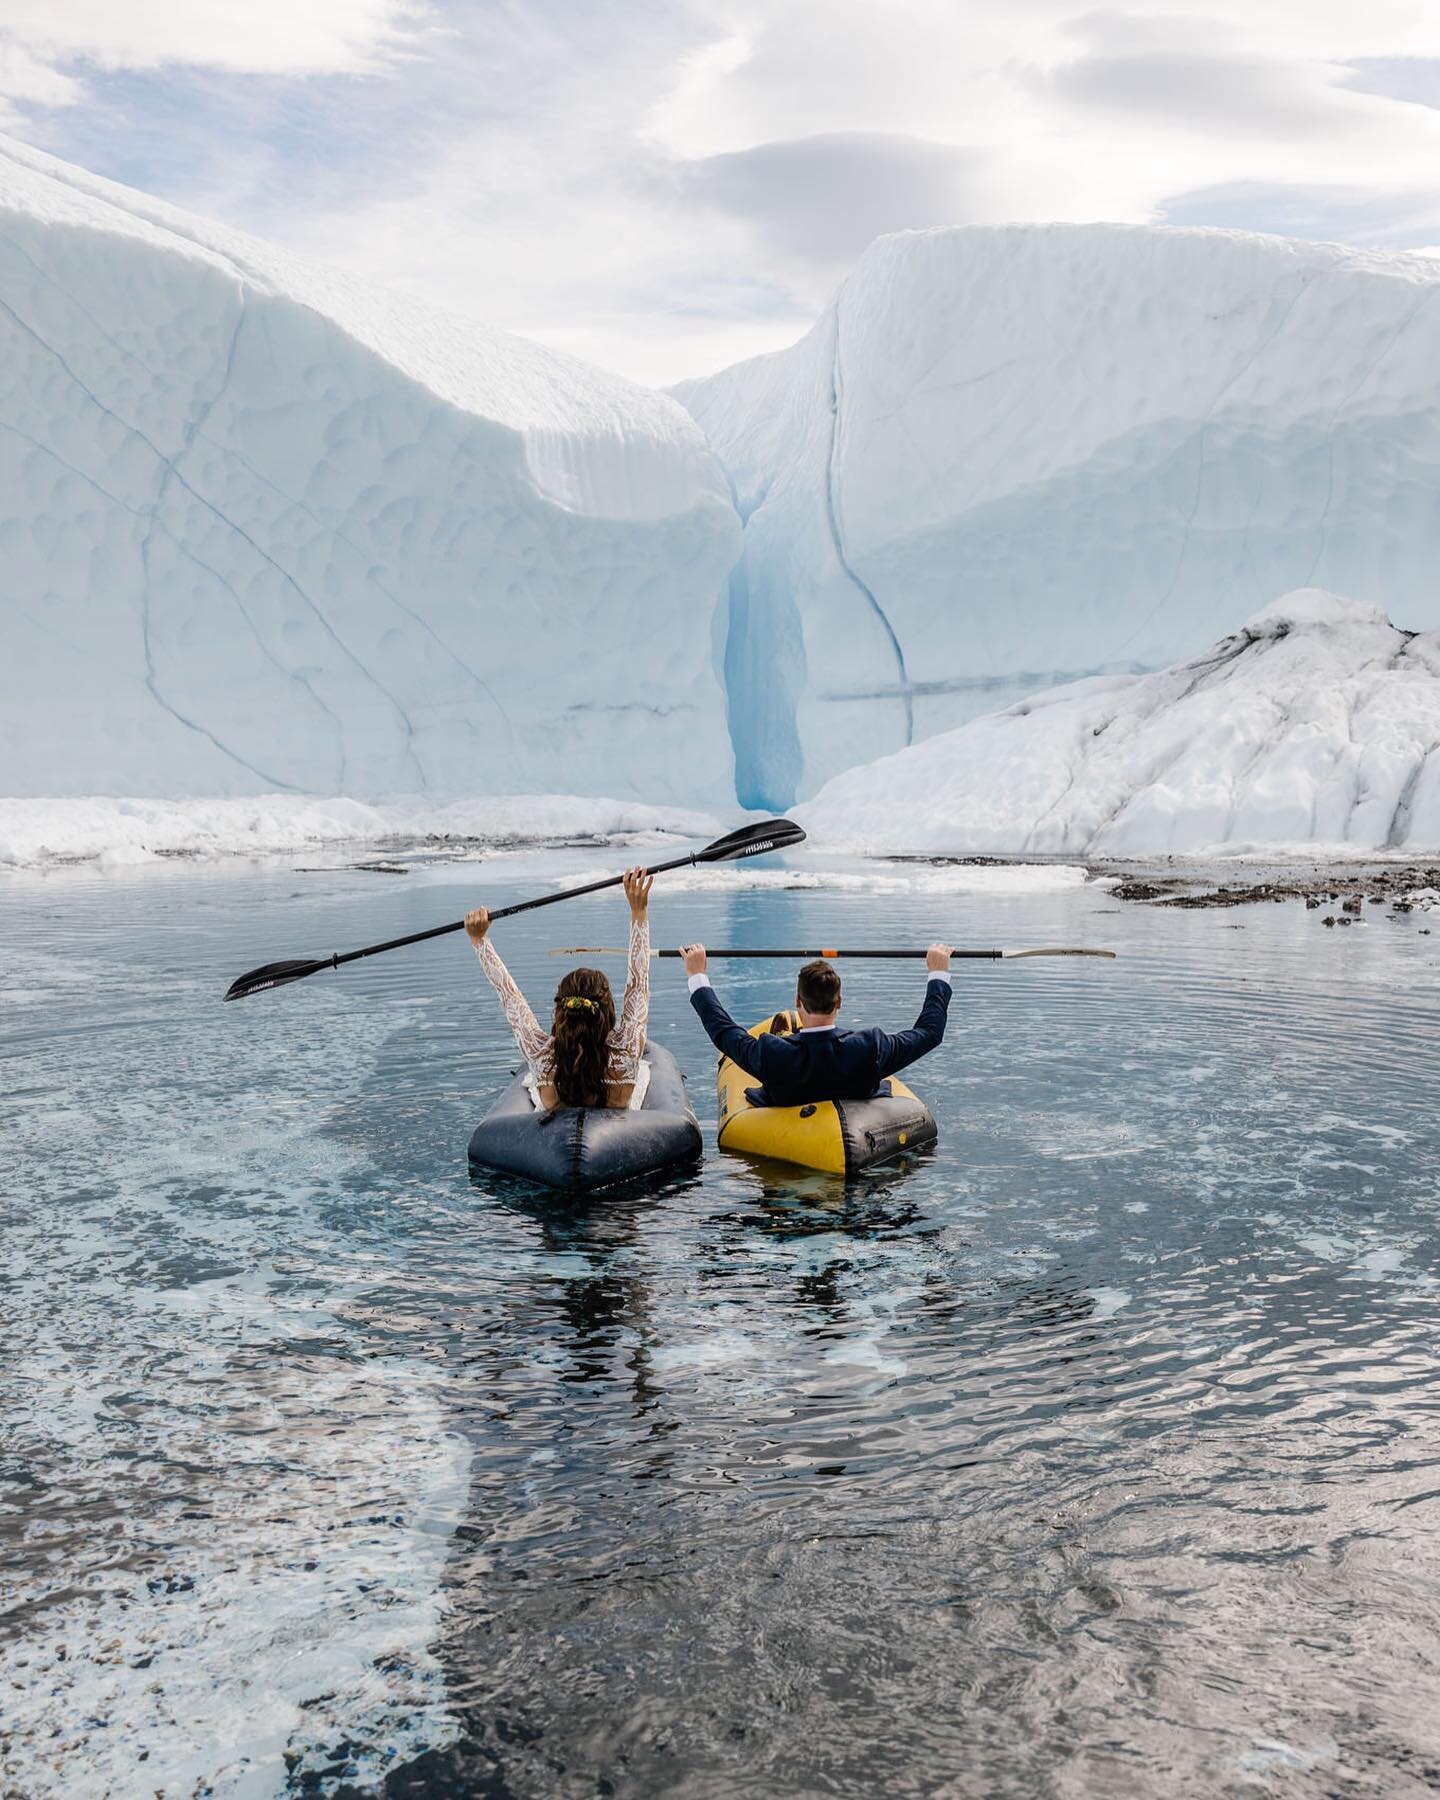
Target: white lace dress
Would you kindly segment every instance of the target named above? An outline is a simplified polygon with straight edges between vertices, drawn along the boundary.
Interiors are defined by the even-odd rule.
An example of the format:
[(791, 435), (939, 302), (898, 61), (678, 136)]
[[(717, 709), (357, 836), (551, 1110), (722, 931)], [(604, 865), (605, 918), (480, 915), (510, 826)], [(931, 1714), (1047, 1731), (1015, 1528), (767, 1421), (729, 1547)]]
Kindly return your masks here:
[[(608, 1038), (609, 1055), (605, 1078), (606, 1087), (635, 1086), (628, 1105), (633, 1109), (642, 1102), (650, 1071), (642, 1060), (648, 1020), (649, 947), (648, 919), (631, 920), (627, 981), (620, 1015)], [(554, 1034), (542, 1027), (487, 936), (475, 947), (481, 966), (498, 995), (507, 1023), (528, 1066), (531, 1087), (538, 1105), (538, 1089), (554, 1085)]]

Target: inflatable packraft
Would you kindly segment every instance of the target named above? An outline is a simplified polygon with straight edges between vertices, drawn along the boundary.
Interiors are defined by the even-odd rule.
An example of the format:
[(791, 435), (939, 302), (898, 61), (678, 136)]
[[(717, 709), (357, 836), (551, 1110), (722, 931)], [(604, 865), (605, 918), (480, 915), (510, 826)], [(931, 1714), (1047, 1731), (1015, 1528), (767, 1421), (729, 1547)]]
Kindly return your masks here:
[[(927, 1147), (937, 1140), (939, 1130), (927, 1106), (902, 1080), (888, 1077), (876, 1096), (863, 1100), (814, 1103), (798, 1107), (773, 1107), (754, 1104), (748, 1095), (757, 1089), (756, 1079), (723, 1055), (718, 1066), (719, 1147), (846, 1176), (910, 1150)], [(751, 1028), (750, 1035), (788, 1034), (801, 1029), (798, 1015), (788, 1011), (768, 1017)]]
[(519, 1175), (558, 1189), (581, 1192), (615, 1185), (700, 1157), (704, 1145), (675, 1057), (662, 1047), (647, 1044), (644, 1057), (650, 1068), (649, 1085), (642, 1106), (634, 1110), (562, 1107), (546, 1112), (535, 1108), (521, 1071), (472, 1133), (468, 1154), (471, 1163)]

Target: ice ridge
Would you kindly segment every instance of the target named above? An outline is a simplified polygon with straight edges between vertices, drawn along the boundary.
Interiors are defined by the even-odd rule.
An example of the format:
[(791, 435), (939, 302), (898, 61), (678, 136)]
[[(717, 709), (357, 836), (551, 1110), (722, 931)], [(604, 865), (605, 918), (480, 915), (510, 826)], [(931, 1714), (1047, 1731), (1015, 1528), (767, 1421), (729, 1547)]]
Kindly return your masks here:
[(13, 795), (350, 795), (365, 798), (557, 791), (718, 804), (733, 794), (725, 700), (706, 626), (721, 604), (741, 535), (722, 469), (681, 406), (543, 348), (351, 280), (0, 139), (0, 590), (8, 654), (0, 661), (0, 790)]
[(785, 807), (845, 768), (954, 727), (982, 710), (1081, 671), (1126, 673), (1163, 668), (1236, 628), (1273, 594), (1319, 585), (1381, 606), (1421, 628), (1439, 626), (1440, 416), (1430, 401), (1440, 382), (1440, 261), (1214, 230), (1057, 224), (901, 232), (873, 243), (814, 329), (796, 346), (675, 388), (725, 463), (745, 526), (744, 572), (731, 583), (731, 622), (741, 621), (751, 682), (743, 716), (766, 721), (749, 749), (736, 746), (753, 802)]
[(833, 779), (798, 815), (812, 836), (832, 845), (950, 854), (993, 852), (1123, 856), (1289, 848), (1423, 852), (1440, 851), (1440, 633), (1397, 630), (1378, 608), (1317, 590), (1285, 595), (1204, 654), (1155, 673), (1085, 680), (1049, 691)]

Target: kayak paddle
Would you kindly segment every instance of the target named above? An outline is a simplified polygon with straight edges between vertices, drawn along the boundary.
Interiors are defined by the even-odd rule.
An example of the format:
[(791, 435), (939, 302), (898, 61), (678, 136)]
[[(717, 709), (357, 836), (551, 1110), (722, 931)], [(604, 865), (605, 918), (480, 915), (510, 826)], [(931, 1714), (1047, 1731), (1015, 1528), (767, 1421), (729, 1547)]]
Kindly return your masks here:
[[(464, 929), (464, 919), (343, 954), (335, 954), (316, 960), (298, 960), (267, 963), (235, 979), (223, 997), (227, 1002), (303, 979), (320, 971)], [(732, 861), (798, 845), (806, 836), (802, 828), (787, 819), (771, 819), (736, 829), (701, 849), (648, 868), (651, 875), (697, 864)], [(622, 874), (492, 911), (490, 915), (492, 921), (622, 884)]]
[[(929, 952), (924, 948), (840, 949), (762, 949), (732, 948), (712, 949), (707, 947), (707, 957), (802, 960), (807, 959), (924, 959)], [(1117, 953), (1106, 948), (1061, 948), (991, 949), (952, 950), (953, 959), (1006, 960), (1034, 957), (1087, 956), (1114, 959)], [(623, 947), (580, 946), (550, 951), (551, 956), (627, 954)], [(684, 953), (677, 949), (651, 949), (651, 958), (680, 958)]]

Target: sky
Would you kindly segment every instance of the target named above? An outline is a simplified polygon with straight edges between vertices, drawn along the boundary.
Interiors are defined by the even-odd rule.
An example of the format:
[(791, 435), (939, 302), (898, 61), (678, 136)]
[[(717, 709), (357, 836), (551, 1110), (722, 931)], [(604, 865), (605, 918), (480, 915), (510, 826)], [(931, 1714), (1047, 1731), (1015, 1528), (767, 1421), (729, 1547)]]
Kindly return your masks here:
[(0, 0), (0, 129), (101, 174), (654, 385), (672, 382), (796, 340), (873, 237), (890, 230), (1017, 220), (1119, 221), (1221, 226), (1440, 253), (1440, 0), (1134, 0), (1111, 7), (1052, 0), (309, 0)]

